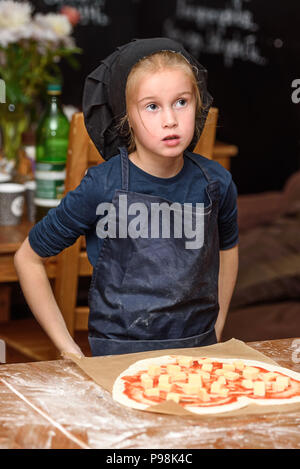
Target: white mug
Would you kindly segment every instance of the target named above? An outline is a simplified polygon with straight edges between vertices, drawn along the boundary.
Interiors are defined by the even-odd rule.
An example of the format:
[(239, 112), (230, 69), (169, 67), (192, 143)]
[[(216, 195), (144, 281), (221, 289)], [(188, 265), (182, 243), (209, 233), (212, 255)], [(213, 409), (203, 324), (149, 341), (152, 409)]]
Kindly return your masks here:
[(25, 188), (23, 184), (11, 183), (0, 183), (0, 226), (16, 225), (20, 223), (23, 214), (24, 204), (24, 198)]

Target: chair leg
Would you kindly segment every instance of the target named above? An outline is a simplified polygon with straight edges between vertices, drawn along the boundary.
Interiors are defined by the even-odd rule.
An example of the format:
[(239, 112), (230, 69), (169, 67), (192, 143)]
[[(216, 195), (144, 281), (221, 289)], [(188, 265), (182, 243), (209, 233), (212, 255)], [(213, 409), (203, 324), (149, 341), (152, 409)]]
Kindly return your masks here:
[(0, 287), (0, 323), (9, 321), (10, 317), (11, 294), (12, 289), (11, 285), (1, 284)]

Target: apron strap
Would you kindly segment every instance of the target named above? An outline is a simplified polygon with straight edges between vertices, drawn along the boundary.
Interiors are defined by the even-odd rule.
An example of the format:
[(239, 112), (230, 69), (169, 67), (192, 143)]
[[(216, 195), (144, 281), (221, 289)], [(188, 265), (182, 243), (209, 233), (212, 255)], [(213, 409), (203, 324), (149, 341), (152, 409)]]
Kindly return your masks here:
[(201, 170), (203, 173), (208, 182), (213, 182), (213, 181), (206, 170), (205, 169), (195, 157), (189, 152), (185, 152), (184, 155), (194, 162)]

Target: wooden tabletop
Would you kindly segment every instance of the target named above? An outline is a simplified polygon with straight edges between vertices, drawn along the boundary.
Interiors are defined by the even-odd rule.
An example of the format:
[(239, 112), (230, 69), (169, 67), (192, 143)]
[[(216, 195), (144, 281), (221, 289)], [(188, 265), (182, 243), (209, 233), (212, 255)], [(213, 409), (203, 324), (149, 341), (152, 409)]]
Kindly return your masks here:
[(27, 236), (30, 230), (34, 225), (33, 223), (23, 219), (19, 225), (15, 226), (0, 226), (0, 254), (4, 253), (6, 254), (10, 253), (14, 253), (21, 245), (24, 240)]
[[(14, 255), (25, 239), (28, 236), (30, 229), (35, 225), (31, 222), (30, 222), (24, 217), (21, 223), (16, 226), (1, 226), (0, 229), (0, 289), (1, 287), (1, 283), (14, 282), (18, 281), (18, 277), (14, 265)], [(55, 278), (56, 270), (56, 257), (54, 256), (47, 259), (45, 265), (48, 277), (51, 278)]]
[[(202, 417), (200, 419), (149, 413), (126, 408), (113, 401), (109, 392), (97, 385), (70, 360), (55, 360), (55, 361), (0, 365), (0, 448), (90, 448), (123, 449), (160, 448), (164, 449), (229, 448), (300, 448), (300, 416), (294, 412), (276, 413), (220, 418)], [(290, 339), (249, 343), (247, 344), (276, 361), (280, 365), (300, 372), (300, 354), (295, 347), (300, 347), (300, 340)]]

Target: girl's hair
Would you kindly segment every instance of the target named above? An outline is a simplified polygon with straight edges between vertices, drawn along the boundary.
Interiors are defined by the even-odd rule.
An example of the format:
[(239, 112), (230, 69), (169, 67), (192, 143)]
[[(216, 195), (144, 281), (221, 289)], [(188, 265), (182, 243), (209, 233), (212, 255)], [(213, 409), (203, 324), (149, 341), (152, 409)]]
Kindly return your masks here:
[[(126, 86), (126, 106), (128, 110), (128, 105), (131, 101), (137, 83), (140, 77), (145, 73), (154, 73), (167, 68), (173, 68), (180, 69), (190, 77), (196, 101), (195, 128), (195, 134), (198, 140), (200, 136), (200, 125), (202, 106), (202, 102), (198, 85), (196, 71), (183, 55), (179, 53), (170, 51), (159, 51), (142, 59), (133, 66), (128, 76)], [(120, 121), (118, 127), (119, 132), (122, 137), (127, 139), (127, 147), (129, 153), (135, 151), (135, 142), (133, 133), (130, 127), (127, 113)]]

